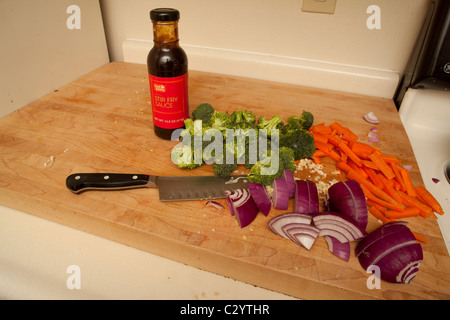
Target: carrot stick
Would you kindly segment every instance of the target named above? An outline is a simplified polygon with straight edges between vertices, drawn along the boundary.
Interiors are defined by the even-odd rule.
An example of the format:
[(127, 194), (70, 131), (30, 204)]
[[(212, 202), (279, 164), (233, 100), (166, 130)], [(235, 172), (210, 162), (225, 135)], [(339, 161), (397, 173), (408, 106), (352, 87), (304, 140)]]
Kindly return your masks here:
[(320, 141), (315, 140), (314, 143), (317, 149), (318, 149), (326, 153), (327, 153), (334, 147), (330, 144), (326, 143), (324, 143)]
[(404, 192), (400, 191), (398, 191), (398, 193), (402, 198), (404, 204), (409, 207), (413, 206), (419, 209), (419, 214), (424, 217), (427, 217), (434, 216), (432, 208), (428, 206), (420, 201), (415, 197), (410, 196)]
[(351, 149), (354, 153), (358, 154), (358, 153), (362, 154), (367, 153), (365, 154), (370, 154), (374, 151), (373, 147), (367, 144), (361, 142), (353, 141), (351, 144)]
[(373, 154), (369, 154), (369, 157), (372, 161), (386, 177), (388, 179), (393, 179), (395, 176), (394, 172), (392, 170), (386, 163), (378, 153), (371, 153)]
[(415, 187), (416, 192), (422, 201), (433, 209), (433, 211), (441, 215), (445, 214), (444, 213), (443, 209), (439, 203), (431, 193), (424, 187), (420, 185)]
[(419, 215), (420, 210), (418, 208), (414, 207), (408, 207), (404, 209), (403, 212), (393, 211), (395, 210), (389, 210), (385, 212), (385, 216), (389, 218), (403, 218), (415, 216)]
[(330, 127), (323, 125), (317, 125), (312, 127), (312, 131), (318, 133), (325, 134), (323, 135), (328, 135), (332, 134), (332, 129)]
[(339, 142), (339, 147), (342, 151), (346, 153), (348, 157), (354, 161), (358, 167), (361, 167), (362, 165), (361, 159), (344, 143), (342, 141), (340, 144)]
[(320, 141), (322, 143), (327, 144), (328, 142), (328, 137), (320, 133), (314, 132), (310, 133), (313, 135), (315, 141)]
[(372, 168), (371, 169), (379, 171), (379, 168), (370, 160), (362, 160), (363, 167), (364, 166), (368, 168)]
[(417, 240), (425, 243), (428, 242), (428, 239), (425, 238), (413, 232), (412, 232), (414, 236), (416, 239)]
[(398, 194), (397, 190), (395, 190), (386, 177), (382, 174), (378, 174), (377, 176), (381, 182), (384, 186), (384, 187), (387, 192), (393, 199), (399, 203), (402, 203), (402, 199)]
[(391, 197), (384, 192), (384, 191), (377, 187), (369, 181), (365, 179), (358, 173), (354, 170), (352, 169), (351, 168), (347, 174), (347, 177), (352, 180), (356, 180), (361, 185), (363, 185), (372, 193), (383, 200), (394, 205), (398, 208), (400, 208), (399, 211), (403, 211), (403, 207), (399, 204)]
[(394, 163), (390, 163), (391, 168), (393, 171), (395, 175), (395, 177), (394, 179), (400, 184), (401, 188), (400, 190), (402, 191), (406, 191), (406, 187), (405, 182), (404, 182), (399, 169), (401, 168), (396, 164)]
[(341, 160), (341, 156), (335, 151), (334, 150), (330, 150), (327, 155), (337, 162), (339, 162)]
[(409, 196), (416, 197), (417, 195), (417, 194), (414, 187), (409, 173), (408, 170), (405, 169), (401, 167), (399, 167), (399, 172), (400, 170), (401, 175), (406, 187), (406, 191)]
[(376, 207), (372, 206), (368, 208), (369, 212), (378, 220), (379, 220), (384, 224), (390, 222), (391, 222), (391, 220), (384, 216), (382, 212), (379, 211)]
[(380, 181), (376, 173), (372, 168), (364, 167), (363, 168), (364, 170), (367, 174), (369, 178), (375, 186), (381, 189), (384, 187), (383, 183)]
[(396, 211), (400, 211), (400, 212), (404, 210), (404, 208), (402, 205), (396, 204), (383, 200), (379, 198), (369, 191), (369, 190), (365, 185), (361, 185), (361, 187), (366, 197), (372, 201), (382, 206)]
[(389, 210), (385, 207), (377, 203), (370, 199), (366, 199), (367, 205), (369, 206), (373, 206), (377, 208), (378, 210), (384, 214)]
[(400, 161), (397, 157), (389, 155), (386, 155), (382, 154), (381, 156), (386, 163), (398, 163), (396, 164), (400, 163)]
[(317, 164), (321, 164), (322, 162), (320, 157), (315, 157), (313, 156), (312, 158), (314, 163)]
[(351, 168), (347, 163), (340, 161), (337, 162), (337, 167), (341, 170), (347, 173), (351, 170)]
[(331, 123), (329, 127), (333, 130), (336, 130), (336, 133), (339, 134), (344, 134), (344, 130), (345, 131), (343, 126), (337, 122), (332, 122), (334, 123)]

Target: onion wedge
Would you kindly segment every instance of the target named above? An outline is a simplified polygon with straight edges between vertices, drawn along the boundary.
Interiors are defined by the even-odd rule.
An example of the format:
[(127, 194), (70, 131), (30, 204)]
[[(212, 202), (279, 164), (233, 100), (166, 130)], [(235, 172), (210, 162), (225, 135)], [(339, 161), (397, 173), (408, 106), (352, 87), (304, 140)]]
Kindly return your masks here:
[(275, 209), (283, 210), (287, 210), (288, 208), (289, 200), (289, 196), (287, 184), (285, 179), (283, 178), (275, 178), (272, 185), (273, 191), (272, 195), (272, 199), (273, 205)]
[(351, 249), (350, 251), (350, 243), (348, 242), (341, 242), (335, 238), (330, 236), (325, 236), (324, 238), (328, 246), (330, 252), (337, 256), (338, 257), (346, 261), (349, 261)]
[(309, 214), (313, 214), (319, 212), (319, 204), (318, 193), (316, 185), (314, 182), (307, 180), (295, 180), (296, 187), (295, 190), (295, 212), (300, 213)]
[(334, 212), (325, 212), (321, 213), (313, 214), (313, 221), (315, 226), (321, 230), (319, 236), (331, 236), (343, 243), (345, 242), (356, 241), (361, 239), (367, 234), (365, 230), (359, 227), (357, 223), (352, 219), (345, 215)]
[(237, 189), (227, 195), (227, 201), (230, 208), (231, 213), (235, 216), (238, 222), (240, 227), (243, 228), (250, 224), (256, 217), (259, 211), (259, 210), (250, 194), (249, 189)]
[(266, 189), (265, 188), (262, 184), (249, 182), (248, 185), (249, 190), (252, 197), (255, 203), (261, 212), (266, 216), (268, 215), (272, 206), (272, 203)]

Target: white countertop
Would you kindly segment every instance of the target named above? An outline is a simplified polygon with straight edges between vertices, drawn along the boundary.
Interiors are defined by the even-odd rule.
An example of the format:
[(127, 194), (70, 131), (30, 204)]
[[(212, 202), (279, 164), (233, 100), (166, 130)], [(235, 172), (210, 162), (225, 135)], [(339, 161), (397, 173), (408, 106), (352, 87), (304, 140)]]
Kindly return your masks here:
[[(77, 230), (42, 219), (4, 206), (0, 206), (0, 299), (64, 299), (152, 299), (175, 300), (181, 299), (190, 300), (204, 299), (215, 300), (247, 300), (259, 299), (263, 300), (294, 299), (291, 297), (198, 269), (151, 254)], [(69, 287), (79, 283), (80, 289), (67, 287), (69, 282)], [(73, 271), (70, 266), (77, 266), (79, 271)]]

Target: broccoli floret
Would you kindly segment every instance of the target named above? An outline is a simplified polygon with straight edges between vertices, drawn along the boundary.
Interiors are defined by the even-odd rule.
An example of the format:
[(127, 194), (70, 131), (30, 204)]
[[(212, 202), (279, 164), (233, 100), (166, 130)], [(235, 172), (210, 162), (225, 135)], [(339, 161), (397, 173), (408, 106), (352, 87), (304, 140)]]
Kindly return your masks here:
[(202, 103), (197, 106), (195, 110), (193, 110), (192, 115), (193, 119), (196, 120), (202, 120), (206, 125), (210, 121), (213, 114), (215, 110), (209, 103)]
[(265, 186), (268, 186), (272, 184), (275, 178), (278, 178), (282, 176), (284, 169), (283, 162), (279, 161), (279, 157), (272, 157), (268, 156), (268, 157), (257, 162), (253, 165), (249, 172), (247, 176), (248, 181), (251, 182), (259, 183)]
[(294, 125), (289, 124), (282, 128), (282, 133), (280, 136), (280, 140), (279, 147), (288, 147), (294, 151), (294, 159), (297, 160), (305, 158), (311, 157), (316, 150), (313, 137), (310, 133), (303, 129), (299, 128)]
[(314, 117), (311, 112), (305, 111), (303, 111), (301, 115), (302, 116), (294, 116), (288, 117), (287, 122), (292, 125), (294, 125), (301, 128), (305, 130), (307, 130), (312, 126), (314, 121)]
[(234, 171), (236, 170), (237, 166), (238, 165), (234, 163), (232, 164), (228, 164), (224, 163), (222, 164), (214, 163), (212, 169), (213, 167), (214, 174), (218, 176), (229, 175)]
[(296, 165), (294, 155), (294, 151), (291, 149), (287, 147), (282, 147), (280, 148), (279, 149), (279, 157), (282, 163), (283, 163), (284, 169), (287, 169), (293, 172), (295, 171), (296, 167)]
[(212, 115), (209, 123), (208, 124), (210, 127), (219, 130), (225, 130), (229, 127), (232, 122), (231, 123), (230, 115), (226, 113), (221, 113), (216, 110)]
[(270, 137), (271, 135), (271, 130), (274, 129), (281, 129), (284, 125), (284, 124), (281, 119), (278, 115), (276, 115), (271, 118), (272, 119), (266, 120), (264, 116), (262, 116), (258, 119), (257, 126), (258, 129), (266, 129), (267, 131), (267, 136)]
[(186, 169), (193, 169), (197, 167), (201, 166), (202, 163), (195, 163), (194, 160), (194, 153), (190, 145), (186, 145), (182, 146), (178, 145), (172, 149), (171, 156), (173, 163), (179, 167), (177, 168)]
[(232, 113), (230, 117), (231, 117), (232, 122), (235, 124), (243, 123), (247, 123), (253, 126), (256, 120), (256, 116), (250, 111), (246, 110), (237, 110)]

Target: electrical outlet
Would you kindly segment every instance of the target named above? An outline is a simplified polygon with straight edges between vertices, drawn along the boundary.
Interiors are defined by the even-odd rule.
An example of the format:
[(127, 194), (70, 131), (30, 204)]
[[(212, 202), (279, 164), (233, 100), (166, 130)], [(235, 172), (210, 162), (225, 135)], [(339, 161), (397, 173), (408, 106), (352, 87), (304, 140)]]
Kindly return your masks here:
[(333, 14), (335, 10), (336, 0), (303, 0), (303, 5), (302, 10), (303, 12), (322, 13), (329, 14)]

